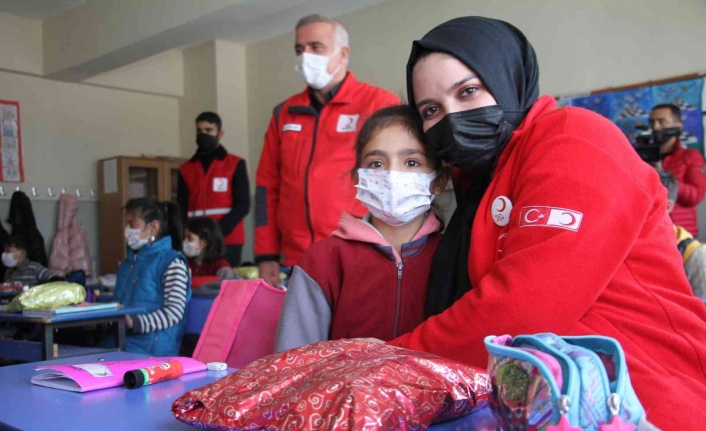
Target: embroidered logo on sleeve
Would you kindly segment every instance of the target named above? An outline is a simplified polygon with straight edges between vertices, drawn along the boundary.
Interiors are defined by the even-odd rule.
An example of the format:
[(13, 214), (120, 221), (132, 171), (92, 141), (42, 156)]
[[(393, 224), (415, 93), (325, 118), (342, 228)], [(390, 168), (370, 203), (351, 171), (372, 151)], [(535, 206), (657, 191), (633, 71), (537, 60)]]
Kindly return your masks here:
[(302, 128), (301, 124), (292, 123), (288, 123), (283, 125), (282, 132), (292, 131), (297, 132), (301, 132)]
[(359, 113), (354, 115), (340, 115), (338, 119), (337, 128), (337, 132), (354, 132), (357, 130), (357, 126), (359, 118)]
[(214, 177), (213, 180), (213, 191), (216, 192), (227, 192), (228, 190), (228, 178), (222, 177)]
[(519, 227), (523, 227), (540, 226), (561, 228), (574, 231), (578, 231), (583, 219), (583, 213), (573, 210), (568, 209), (544, 206), (532, 206), (528, 207), (523, 207), (521, 211)]

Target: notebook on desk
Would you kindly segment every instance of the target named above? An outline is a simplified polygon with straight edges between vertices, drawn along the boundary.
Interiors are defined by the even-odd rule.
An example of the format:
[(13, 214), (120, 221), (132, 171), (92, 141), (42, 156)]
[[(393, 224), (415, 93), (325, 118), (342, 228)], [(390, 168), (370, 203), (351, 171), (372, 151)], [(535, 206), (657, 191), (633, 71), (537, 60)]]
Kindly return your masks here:
[(118, 302), (100, 303), (96, 303), (84, 302), (76, 305), (60, 307), (56, 309), (42, 310), (23, 310), (21, 315), (31, 317), (49, 317), (74, 313), (81, 312), (116, 309), (121, 306)]

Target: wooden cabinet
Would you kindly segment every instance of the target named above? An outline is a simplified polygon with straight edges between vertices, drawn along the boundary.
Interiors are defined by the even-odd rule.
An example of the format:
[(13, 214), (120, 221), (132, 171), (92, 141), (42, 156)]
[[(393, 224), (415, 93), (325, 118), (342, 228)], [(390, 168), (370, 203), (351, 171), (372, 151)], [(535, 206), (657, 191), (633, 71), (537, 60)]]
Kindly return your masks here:
[(169, 200), (176, 203), (179, 167), (186, 160), (174, 158), (125, 157), (116, 157), (100, 160), (98, 166), (99, 191), (98, 195), (99, 211), (100, 250), (101, 270), (103, 274), (116, 272), (120, 261), (125, 258), (124, 221), (122, 208), (129, 199), (144, 197), (154, 197), (161, 201)]

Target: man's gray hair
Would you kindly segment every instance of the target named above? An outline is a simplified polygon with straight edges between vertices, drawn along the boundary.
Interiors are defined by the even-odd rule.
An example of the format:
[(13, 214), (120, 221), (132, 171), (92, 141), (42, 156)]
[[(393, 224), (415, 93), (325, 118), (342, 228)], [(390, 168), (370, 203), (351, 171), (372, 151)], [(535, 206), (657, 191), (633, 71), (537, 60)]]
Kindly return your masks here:
[(317, 14), (311, 14), (300, 19), (296, 25), (295, 30), (306, 25), (314, 23), (327, 23), (333, 27), (335, 34), (335, 38), (336, 48), (349, 47), (349, 36), (347, 31), (340, 21)]

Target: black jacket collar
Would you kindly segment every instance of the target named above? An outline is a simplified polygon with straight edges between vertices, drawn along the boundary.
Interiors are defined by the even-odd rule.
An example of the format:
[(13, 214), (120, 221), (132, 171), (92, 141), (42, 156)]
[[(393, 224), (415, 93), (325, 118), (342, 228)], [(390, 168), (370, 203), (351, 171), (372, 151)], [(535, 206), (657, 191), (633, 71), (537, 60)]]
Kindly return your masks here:
[(199, 150), (197, 150), (190, 160), (193, 161), (202, 161), (206, 160), (211, 161), (216, 159), (221, 160), (225, 159), (227, 155), (227, 151), (222, 144), (219, 144), (218, 147), (211, 152), (207, 153), (204, 153)]

